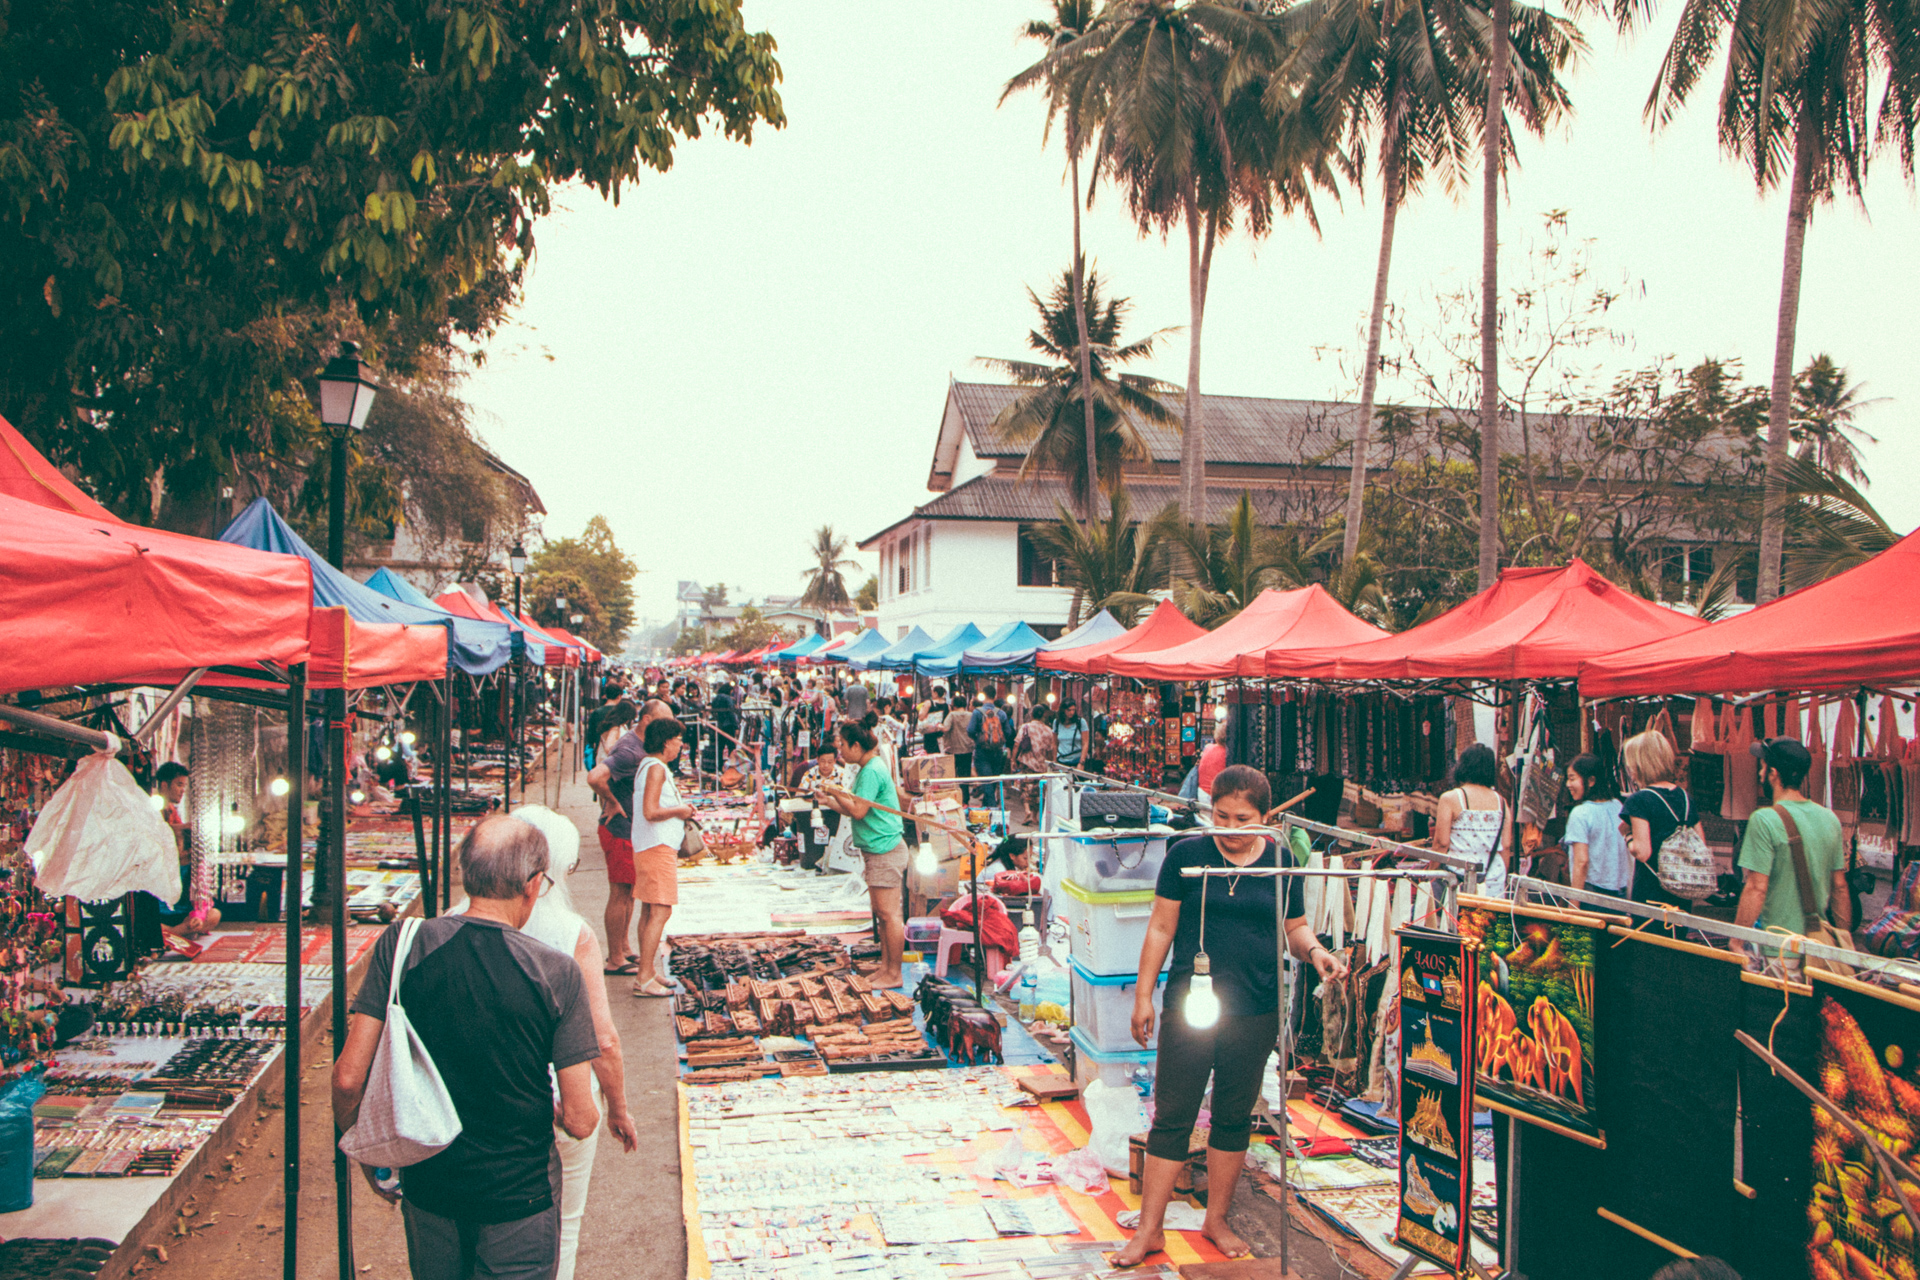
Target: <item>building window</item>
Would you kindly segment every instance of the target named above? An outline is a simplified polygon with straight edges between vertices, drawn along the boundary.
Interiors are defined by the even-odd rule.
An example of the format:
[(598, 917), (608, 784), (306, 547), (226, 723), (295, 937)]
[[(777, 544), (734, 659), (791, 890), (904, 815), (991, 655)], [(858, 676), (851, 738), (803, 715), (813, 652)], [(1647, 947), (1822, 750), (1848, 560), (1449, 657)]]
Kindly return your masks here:
[(1025, 587), (1050, 587), (1065, 585), (1065, 576), (1062, 564), (1045, 553), (1034, 535), (1035, 525), (1021, 524), (1018, 528), (1018, 585)]
[(911, 571), (912, 543), (911, 536), (903, 543), (896, 543), (897, 589), (898, 594), (905, 594), (911, 590), (912, 575)]
[(933, 529), (931, 525), (922, 532), (922, 540), (924, 559), (921, 577), (922, 586), (931, 588), (931, 544)]

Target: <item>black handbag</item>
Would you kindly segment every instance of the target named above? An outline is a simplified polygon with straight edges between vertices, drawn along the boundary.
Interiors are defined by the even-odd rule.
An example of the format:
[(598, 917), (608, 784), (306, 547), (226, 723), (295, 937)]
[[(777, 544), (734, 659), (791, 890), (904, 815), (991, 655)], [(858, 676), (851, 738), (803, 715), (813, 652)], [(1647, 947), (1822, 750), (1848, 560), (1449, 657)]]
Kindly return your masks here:
[(1104, 828), (1142, 828), (1148, 825), (1149, 798), (1145, 793), (1103, 789), (1087, 789), (1081, 793), (1079, 808), (1080, 826), (1083, 831)]

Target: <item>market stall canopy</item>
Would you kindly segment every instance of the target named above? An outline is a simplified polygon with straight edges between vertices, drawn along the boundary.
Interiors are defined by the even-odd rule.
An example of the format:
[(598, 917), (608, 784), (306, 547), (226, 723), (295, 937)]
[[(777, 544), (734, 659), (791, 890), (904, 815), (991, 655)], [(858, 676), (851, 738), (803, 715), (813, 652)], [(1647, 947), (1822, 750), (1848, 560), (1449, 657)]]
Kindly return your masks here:
[(787, 646), (776, 650), (768, 656), (768, 661), (789, 661), (808, 656), (822, 648), (826, 643), (826, 639), (818, 634), (810, 634)]
[(1048, 642), (1022, 620), (1005, 625), (978, 645), (966, 650), (958, 660), (958, 668), (966, 671), (985, 670), (1004, 670), (1031, 665), (1038, 651)]
[(1207, 636), (1207, 632), (1187, 618), (1171, 601), (1162, 600), (1145, 621), (1117, 637), (1071, 648), (1050, 647), (1037, 658), (1040, 669), (1090, 675), (1106, 674), (1108, 661), (1115, 654), (1164, 650)]
[(1043, 646), (1042, 652), (1056, 652), (1084, 647), (1117, 639), (1125, 635), (1128, 629), (1122, 624), (1106, 609), (1101, 609), (1092, 618), (1053, 641)]
[(447, 632), (441, 627), (359, 622), (345, 606), (313, 608), (309, 624), (308, 687), (362, 689), (444, 678), (447, 668)]
[(889, 647), (889, 643), (881, 633), (874, 629), (867, 629), (841, 648), (826, 656), (826, 660), (834, 662), (857, 663), (882, 652)]
[(976, 645), (985, 638), (985, 633), (972, 623), (965, 623), (956, 627), (934, 644), (913, 654), (908, 662), (892, 664), (895, 669), (908, 669), (931, 674), (950, 674), (951, 668), (946, 672), (936, 672), (934, 665), (943, 663), (949, 659), (956, 660), (968, 648)]
[(543, 644), (529, 640), (524, 628), (514, 625), (504, 612), (485, 600), (476, 587), (471, 594), (467, 589), (456, 587), (433, 599), (438, 607), (455, 616), (507, 627), (511, 648), (509, 656), (517, 652), (533, 665), (548, 665), (547, 647)]
[(903, 637), (876, 655), (860, 661), (857, 665), (869, 669), (894, 669), (898, 667), (910, 667), (913, 654), (921, 650), (930, 648), (936, 643), (930, 635), (916, 625)]
[(311, 565), (294, 557), (62, 511), (12, 496), (0, 497), (0, 692), (106, 682), (174, 682), (193, 668), (306, 662), (313, 589)]
[(1494, 586), (1420, 627), (1359, 647), (1322, 646), (1320, 652), (1269, 655), (1268, 675), (1365, 680), (1544, 680), (1573, 678), (1586, 660), (1623, 648), (1703, 629), (1701, 620), (1666, 608), (1622, 590), (1577, 558), (1565, 566), (1504, 569)]
[(547, 666), (577, 666), (581, 660), (580, 650), (575, 646), (561, 640), (545, 629), (537, 626), (496, 605), (495, 607), (508, 622), (524, 630), (531, 642), (547, 645)]
[(805, 660), (814, 663), (823, 663), (835, 660), (836, 654), (851, 645), (861, 633), (847, 632), (832, 638)]
[(50, 509), (98, 520), (124, 524), (64, 476), (4, 418), (0, 416), (0, 494)]
[(1112, 674), (1159, 680), (1199, 680), (1238, 676), (1262, 677), (1269, 653), (1304, 648), (1337, 648), (1364, 644), (1389, 635), (1353, 615), (1318, 584), (1288, 591), (1264, 590), (1236, 616), (1216, 629), (1174, 648), (1152, 651), (1133, 650), (1109, 656), (1105, 665)]
[[(313, 581), (313, 606), (317, 609), (344, 607), (361, 627), (371, 624), (435, 627), (445, 660), (468, 674), (485, 674), (505, 664), (509, 655), (508, 634), (497, 625), (482, 625), (456, 618), (437, 606), (423, 607), (399, 600), (355, 580), (326, 561), (283, 520), (265, 498), (257, 498), (221, 532), (221, 542), (301, 557), (310, 563)], [(386, 641), (385, 652), (398, 653), (401, 640)], [(408, 661), (408, 668), (418, 668), (418, 661)], [(392, 680), (399, 684), (418, 677)]]
[(421, 608), (436, 610), (441, 609), (430, 596), (421, 591), (410, 582), (387, 567), (383, 566), (370, 575), (364, 585), (392, 599)]
[(1593, 657), (1579, 668), (1579, 686), (1583, 698), (1672, 693), (1703, 694), (1760, 692), (1769, 690), (1818, 691), (1920, 683), (1920, 601), (1915, 585), (1920, 579), (1920, 532), (1915, 532), (1857, 567), (1735, 616), (1674, 637)]
[(590, 661), (597, 662), (604, 659), (604, 653), (588, 641), (567, 629), (554, 627), (548, 628), (549, 632), (564, 642), (577, 648)]

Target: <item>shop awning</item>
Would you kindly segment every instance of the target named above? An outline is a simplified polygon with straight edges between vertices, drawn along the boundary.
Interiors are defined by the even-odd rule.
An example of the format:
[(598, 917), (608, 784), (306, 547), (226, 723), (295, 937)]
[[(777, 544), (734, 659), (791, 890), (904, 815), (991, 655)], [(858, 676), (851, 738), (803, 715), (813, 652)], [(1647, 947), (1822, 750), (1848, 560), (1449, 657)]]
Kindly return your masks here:
[(498, 625), (476, 623), (456, 618), (441, 608), (404, 602), (355, 580), (326, 561), (283, 520), (265, 498), (255, 499), (221, 534), (221, 542), (302, 557), (310, 563), (313, 577), (313, 604), (316, 609), (345, 607), (357, 624), (432, 626), (442, 630), (442, 648), (447, 648), (447, 632), (452, 632), (449, 659), (457, 669), (480, 675), (504, 665), (509, 655), (507, 632)]
[(1320, 646), (1320, 651), (1268, 655), (1269, 675), (1362, 680), (1545, 680), (1574, 678), (1583, 662), (1620, 649), (1699, 630), (1706, 624), (1621, 590), (1577, 558), (1566, 566), (1504, 569), (1495, 585), (1428, 623), (1368, 645), (1356, 647)]
[(1048, 642), (1022, 620), (1005, 625), (981, 643), (966, 650), (958, 660), (959, 669), (967, 671), (1004, 670), (1030, 666), (1039, 650)]
[(1385, 637), (1389, 634), (1355, 617), (1318, 584), (1287, 591), (1264, 590), (1241, 612), (1215, 630), (1173, 648), (1154, 651), (1133, 650), (1108, 656), (1107, 669), (1113, 674), (1160, 680), (1200, 680), (1235, 676), (1254, 677), (1264, 676), (1266, 656), (1272, 651), (1352, 646)]
[(1699, 694), (1831, 690), (1920, 683), (1920, 533), (1914, 533), (1855, 568), (1728, 619), (1671, 638), (1595, 656), (1580, 666), (1580, 694), (1590, 698), (1673, 693)]
[(770, 662), (796, 660), (810, 655), (822, 648), (826, 643), (825, 637), (815, 634), (810, 634), (794, 642), (769, 654), (766, 660)]
[(579, 650), (586, 660), (595, 662), (603, 660), (605, 655), (588, 641), (569, 630), (557, 627), (545, 628), (552, 635)]
[(436, 606), (455, 616), (494, 624), (507, 628), (511, 650), (510, 655), (517, 653), (533, 665), (547, 666), (546, 645), (529, 640), (524, 629), (513, 624), (504, 612), (482, 598), (477, 599), (466, 590), (456, 587), (434, 598)]
[(1171, 601), (1163, 600), (1142, 623), (1116, 637), (1070, 648), (1051, 646), (1037, 657), (1039, 669), (1087, 675), (1106, 674), (1108, 660), (1115, 654), (1166, 650), (1205, 636), (1207, 632), (1187, 618)]
[(965, 623), (957, 626), (935, 643), (913, 654), (909, 662), (889, 664), (896, 669), (910, 669), (927, 674), (952, 674), (952, 667), (943, 672), (935, 670), (933, 665), (944, 663), (948, 658), (956, 661), (967, 648), (975, 646), (985, 639), (985, 633), (972, 623)]
[(524, 629), (531, 642), (547, 645), (547, 666), (578, 666), (582, 656), (578, 647), (559, 638), (547, 630), (528, 622), (502, 607), (494, 606), (509, 623)]
[(814, 663), (824, 663), (834, 660), (835, 655), (849, 646), (860, 637), (862, 633), (849, 632), (834, 636), (805, 660)]
[(310, 565), (302, 559), (60, 510), (14, 496), (0, 495), (0, 692), (106, 682), (173, 682), (195, 667), (303, 662), (308, 658), (313, 581)]
[(826, 661), (840, 663), (855, 663), (880, 653), (889, 647), (889, 643), (881, 633), (874, 629), (866, 629), (840, 648), (822, 656)]
[(910, 667), (912, 656), (920, 650), (931, 648), (937, 642), (917, 624), (906, 635), (877, 654), (857, 664), (868, 669), (893, 669)]
[(446, 673), (447, 633), (443, 627), (359, 622), (345, 606), (314, 607), (309, 620), (308, 687), (358, 689), (442, 679)]
[(1102, 609), (1086, 622), (1043, 646), (1042, 652), (1057, 652), (1085, 647), (1117, 639), (1125, 635), (1128, 629), (1115, 618), (1108, 610)]

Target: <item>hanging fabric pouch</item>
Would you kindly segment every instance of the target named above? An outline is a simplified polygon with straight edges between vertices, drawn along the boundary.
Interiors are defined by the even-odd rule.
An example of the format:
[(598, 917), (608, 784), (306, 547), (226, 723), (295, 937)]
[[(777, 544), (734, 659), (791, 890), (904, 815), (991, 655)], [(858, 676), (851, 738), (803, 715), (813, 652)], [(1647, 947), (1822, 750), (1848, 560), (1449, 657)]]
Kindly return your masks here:
[(364, 1165), (397, 1168), (418, 1164), (450, 1146), (462, 1131), (462, 1123), (435, 1063), (412, 1026), (400, 1001), (402, 977), (411, 948), (423, 921), (411, 917), (401, 923), (393, 958), (385, 1020), (355, 1124), (339, 1140), (340, 1151)]

